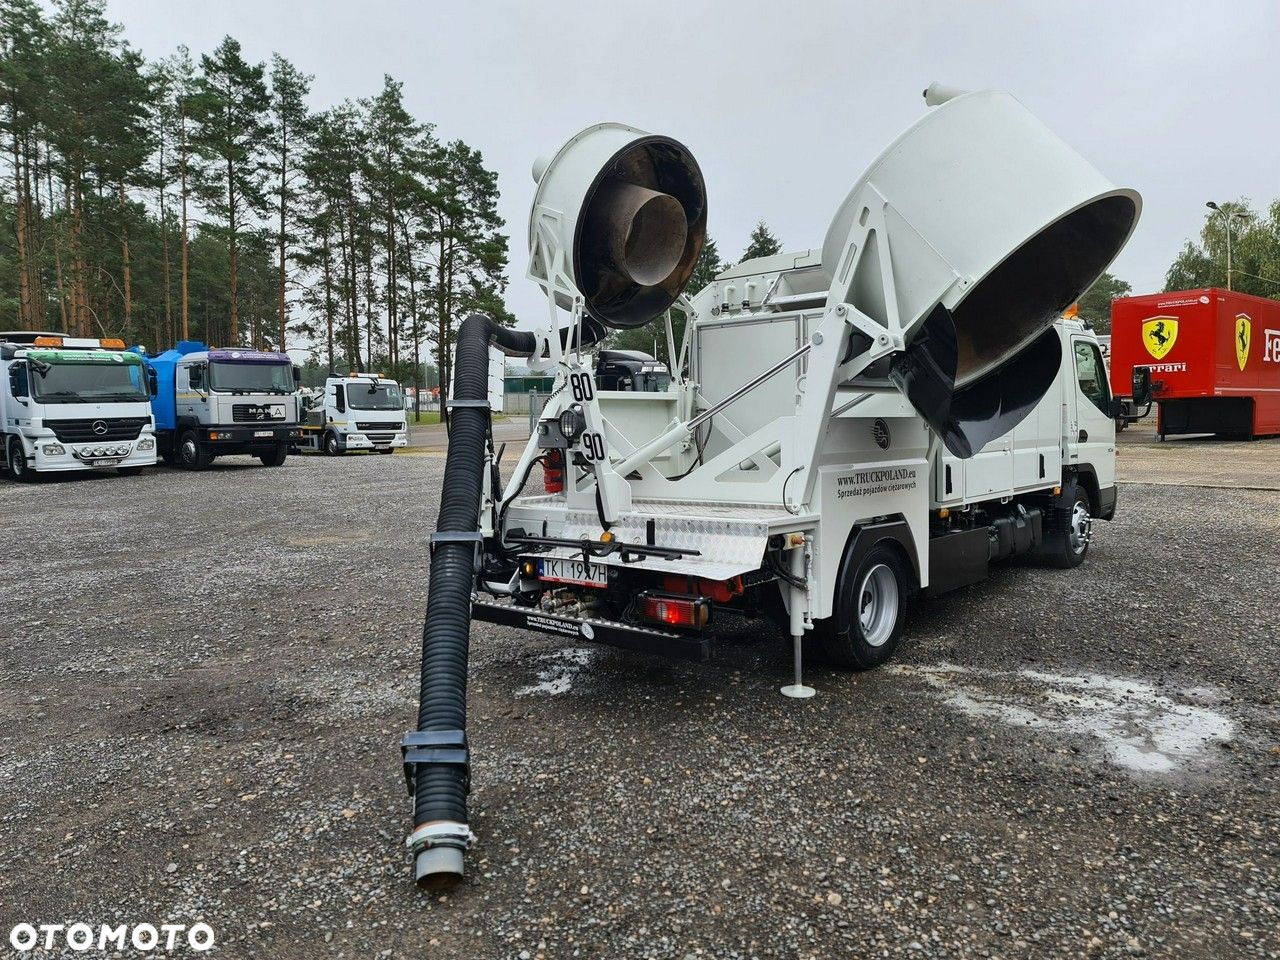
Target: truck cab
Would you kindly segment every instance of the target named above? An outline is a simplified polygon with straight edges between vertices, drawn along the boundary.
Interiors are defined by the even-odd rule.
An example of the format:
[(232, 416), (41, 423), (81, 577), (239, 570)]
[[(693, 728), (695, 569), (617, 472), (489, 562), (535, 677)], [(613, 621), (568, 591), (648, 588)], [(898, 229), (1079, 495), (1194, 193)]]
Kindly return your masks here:
[(297, 448), (336, 456), (354, 450), (372, 450), (386, 455), (408, 445), (404, 395), (399, 383), (376, 373), (353, 373), (346, 376), (327, 377), (322, 395), (312, 398), (299, 431)]
[(183, 341), (170, 350), (146, 361), (157, 372), (157, 393), (153, 404), (160, 452), (166, 461), (193, 470), (204, 470), (219, 456), (243, 454), (257, 457), (265, 466), (280, 466), (285, 462), (290, 442), (295, 438), (298, 423), (297, 372), (286, 354), (268, 351), (208, 348), (200, 342)]
[(150, 404), (153, 381), (139, 356), (124, 350), (124, 342), (115, 339), (71, 338), (59, 334), (26, 332), (0, 333), (0, 436), (6, 470), (12, 479), (26, 482), (39, 473), (112, 469), (129, 476), (156, 462), (157, 444)]

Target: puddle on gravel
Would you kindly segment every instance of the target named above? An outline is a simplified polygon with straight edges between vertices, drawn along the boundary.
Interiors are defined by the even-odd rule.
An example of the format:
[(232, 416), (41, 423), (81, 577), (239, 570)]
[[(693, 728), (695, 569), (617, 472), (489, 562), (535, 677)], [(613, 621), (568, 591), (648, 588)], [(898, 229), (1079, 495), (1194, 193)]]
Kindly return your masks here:
[(1233, 738), (1233, 721), (1205, 705), (1216, 700), (1213, 690), (1203, 687), (1161, 690), (1140, 681), (1089, 673), (1072, 675), (1026, 669), (1017, 671), (981, 671), (944, 663), (935, 667), (895, 666), (893, 672), (922, 678), (948, 705), (975, 719), (988, 719), (1045, 733), (1062, 733), (1086, 736), (1096, 740), (1106, 758), (1123, 769), (1141, 773), (1176, 773), (1211, 761), (1213, 748)]
[(568, 647), (539, 658), (542, 664), (536, 675), (539, 682), (516, 690), (516, 696), (544, 695), (553, 696), (564, 694), (572, 688), (574, 681), (583, 668), (587, 666), (595, 653), (592, 649)]

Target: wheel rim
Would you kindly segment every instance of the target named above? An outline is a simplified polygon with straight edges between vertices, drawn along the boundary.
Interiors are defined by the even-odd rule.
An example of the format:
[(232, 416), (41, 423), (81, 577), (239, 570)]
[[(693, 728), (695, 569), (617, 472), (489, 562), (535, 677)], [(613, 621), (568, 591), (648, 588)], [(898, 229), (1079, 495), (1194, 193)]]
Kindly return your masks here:
[(1070, 535), (1070, 544), (1073, 554), (1080, 555), (1087, 549), (1091, 536), (1091, 525), (1092, 521), (1087, 506), (1082, 502), (1075, 502), (1072, 513)]
[(182, 455), (184, 462), (191, 464), (196, 461), (197, 453), (196, 445), (193, 439), (189, 438), (185, 438), (182, 443)]
[(25, 456), (19, 443), (11, 442), (9, 452), (9, 459), (12, 472), (15, 478), (21, 478), (25, 476), (26, 470)]
[(897, 580), (892, 570), (886, 564), (876, 564), (864, 576), (858, 594), (858, 617), (864, 640), (872, 647), (880, 647), (888, 640), (896, 624), (899, 602), (899, 590)]

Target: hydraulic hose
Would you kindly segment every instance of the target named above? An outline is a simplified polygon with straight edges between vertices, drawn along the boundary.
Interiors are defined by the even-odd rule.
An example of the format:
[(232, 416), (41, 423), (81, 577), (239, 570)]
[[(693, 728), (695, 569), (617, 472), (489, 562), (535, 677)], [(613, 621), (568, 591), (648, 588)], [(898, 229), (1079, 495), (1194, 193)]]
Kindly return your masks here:
[(467, 672), (472, 593), (480, 544), (479, 513), (487, 444), (491, 427), (488, 393), (489, 344), (495, 343), (507, 353), (530, 356), (538, 349), (535, 335), (503, 328), (486, 316), (475, 314), (463, 320), (457, 335), (448, 451), (436, 532), (432, 541), (427, 609), (424, 624), (417, 733), (408, 734), (403, 745), (406, 771), (414, 798), (414, 830), (408, 841), (414, 856), (416, 883), (431, 890), (456, 884), (463, 876), (463, 852), (473, 839), (468, 825), (469, 756), (465, 738)]

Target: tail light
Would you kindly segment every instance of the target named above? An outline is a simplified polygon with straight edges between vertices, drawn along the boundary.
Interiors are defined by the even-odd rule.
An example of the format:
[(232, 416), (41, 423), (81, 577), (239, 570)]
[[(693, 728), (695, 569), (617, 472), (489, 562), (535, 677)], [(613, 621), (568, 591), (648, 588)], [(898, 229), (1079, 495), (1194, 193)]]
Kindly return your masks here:
[(701, 629), (707, 626), (710, 620), (711, 604), (706, 597), (678, 597), (660, 594), (645, 594), (640, 597), (639, 612), (642, 619), (657, 625), (690, 629)]
[(547, 450), (543, 467), (544, 471), (544, 488), (547, 493), (561, 493), (564, 488), (564, 456), (562, 451), (558, 449)]

